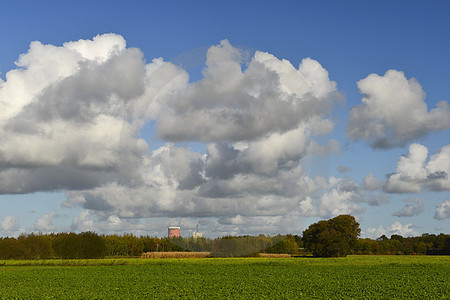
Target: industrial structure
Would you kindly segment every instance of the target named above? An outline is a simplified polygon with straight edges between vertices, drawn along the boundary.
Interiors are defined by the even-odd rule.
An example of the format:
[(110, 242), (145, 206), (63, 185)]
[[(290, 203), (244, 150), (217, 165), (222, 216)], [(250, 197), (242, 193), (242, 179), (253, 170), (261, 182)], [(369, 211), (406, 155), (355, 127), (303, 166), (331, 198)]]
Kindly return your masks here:
[(169, 238), (174, 237), (180, 237), (180, 227), (168, 227), (168, 236)]
[(193, 233), (193, 235), (192, 233), (193, 238), (197, 238), (202, 237), (202, 233), (200, 232), (198, 232), (198, 225), (196, 225), (196, 229)]
[(202, 233), (200, 232), (193, 232), (193, 236), (192, 234), (193, 238), (198, 238), (202, 237)]

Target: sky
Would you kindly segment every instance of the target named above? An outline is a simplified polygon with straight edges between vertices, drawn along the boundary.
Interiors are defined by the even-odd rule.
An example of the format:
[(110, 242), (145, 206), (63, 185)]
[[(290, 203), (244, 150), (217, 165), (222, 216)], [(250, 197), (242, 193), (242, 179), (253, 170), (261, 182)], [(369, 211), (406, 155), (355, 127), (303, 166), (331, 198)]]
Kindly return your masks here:
[(450, 26), (448, 1), (89, 1), (4, 1), (0, 14), (0, 236), (13, 236), (34, 232), (92, 231), (108, 234), (167, 235), (167, 226), (181, 226), (183, 236), (191, 236), (197, 224), (202, 236), (300, 234), (312, 223), (343, 214), (352, 214), (360, 224), (362, 237), (376, 238), (382, 235), (416, 236), (425, 233), (450, 233), (450, 83)]

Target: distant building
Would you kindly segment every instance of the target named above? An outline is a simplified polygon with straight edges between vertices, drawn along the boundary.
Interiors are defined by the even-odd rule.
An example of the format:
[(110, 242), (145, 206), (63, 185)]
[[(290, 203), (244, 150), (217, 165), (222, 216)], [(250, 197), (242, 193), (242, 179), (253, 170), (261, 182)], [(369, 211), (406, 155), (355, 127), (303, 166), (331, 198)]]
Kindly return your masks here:
[(198, 238), (202, 237), (202, 233), (200, 232), (193, 232), (193, 235), (192, 233), (193, 238)]
[(180, 227), (168, 227), (168, 235), (169, 239), (171, 237), (180, 237)]
[(196, 228), (192, 235), (194, 237), (192, 238), (197, 238), (202, 237), (202, 233), (198, 232), (198, 225), (197, 223)]

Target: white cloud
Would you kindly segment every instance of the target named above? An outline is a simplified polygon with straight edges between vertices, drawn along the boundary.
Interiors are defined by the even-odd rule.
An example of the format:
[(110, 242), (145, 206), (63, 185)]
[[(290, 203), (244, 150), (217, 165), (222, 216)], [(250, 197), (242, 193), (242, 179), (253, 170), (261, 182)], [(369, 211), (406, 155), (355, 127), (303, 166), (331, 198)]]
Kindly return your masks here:
[(443, 220), (449, 218), (450, 218), (450, 200), (446, 200), (438, 205), (437, 204), (435, 213), (434, 218), (438, 220)]
[(405, 237), (410, 236), (416, 236), (419, 234), (415, 229), (415, 228), (412, 223), (409, 223), (404, 225), (397, 221), (390, 225), (389, 227), (385, 228), (381, 225), (379, 227), (375, 228), (368, 228), (365, 232), (365, 236), (370, 238), (375, 239), (385, 234), (388, 238), (392, 235), (400, 235)]
[(104, 62), (113, 55), (122, 51), (126, 48), (126, 41), (122, 36), (114, 34), (105, 34), (103, 35), (98, 35), (91, 40), (81, 40), (74, 42), (70, 42), (64, 43), (64, 48), (70, 49), (75, 51), (81, 54), (84, 59), (96, 61), (100, 63)]
[(1, 224), (0, 223), (0, 228), (2, 231), (6, 231), (10, 232), (11, 231), (16, 231), (20, 229), (19, 219), (17, 217), (13, 216), (7, 216), (3, 218)]
[(394, 216), (401, 217), (409, 217), (417, 215), (423, 212), (424, 210), (424, 206), (422, 200), (419, 198), (411, 198), (404, 201), (408, 204), (404, 206), (398, 211), (393, 214)]
[(363, 197), (357, 185), (352, 180), (330, 177), (328, 181), (328, 186), (320, 197), (311, 196), (307, 197), (299, 203), (301, 213), (308, 216), (330, 217), (345, 214), (360, 214), (366, 210), (358, 204), (358, 203), (363, 201)]
[(385, 235), (387, 234), (387, 230), (381, 225), (380, 224), (378, 228), (368, 228), (364, 233), (363, 231), (362, 237), (366, 237), (370, 238), (375, 239), (383, 235)]
[(403, 236), (414, 236), (420, 234), (413, 228), (415, 228), (412, 223), (410, 223), (403, 225), (399, 222), (397, 221), (392, 224), (392, 225), (388, 227), (388, 231), (391, 235), (396, 234)]
[(25, 232), (25, 231), (22, 227), (21, 229), (20, 223), (18, 218), (14, 216), (6, 216), (1, 220), (0, 227), (0, 236), (5, 236), (16, 237)]
[(450, 127), (450, 112), (446, 101), (440, 101), (436, 107), (429, 112), (425, 100), (425, 93), (418, 81), (413, 78), (408, 80), (402, 71), (389, 70), (382, 76), (371, 74), (357, 83), (359, 90), (363, 95), (362, 104), (353, 107), (350, 112), (350, 118), (348, 130), (348, 134), (353, 140), (364, 139), (370, 141), (372, 148), (390, 148), (398, 146), (402, 146), (411, 141), (426, 135), (431, 131), (444, 130)]
[[(178, 217), (215, 217), (240, 215), (245, 217), (268, 216), (281, 216), (295, 212), (300, 213), (298, 205), (299, 200), (325, 187), (324, 178), (311, 179), (305, 174), (301, 165), (298, 161), (300, 157), (296, 157), (291, 163), (287, 162), (284, 154), (281, 163), (276, 154), (275, 167), (269, 172), (247, 159), (247, 151), (253, 146), (243, 147), (238, 150), (227, 144), (211, 144), (207, 154), (196, 153), (169, 144), (153, 151), (140, 167), (142, 182), (134, 186), (126, 186), (117, 182), (109, 183), (93, 189), (67, 192), (66, 207), (80, 206), (91, 211), (91, 213), (116, 215), (120, 218)], [(340, 189), (345, 190), (344, 183)], [(76, 223), (83, 224), (82, 220)]]
[(450, 190), (450, 145), (448, 145), (443, 147), (435, 154), (431, 156), (426, 166), (428, 177), (427, 185), (430, 190), (437, 191), (446, 191)]
[(371, 191), (374, 191), (380, 189), (382, 186), (382, 182), (377, 179), (372, 173), (370, 173), (365, 177), (364, 177), (362, 185), (363, 189)]
[(94, 217), (90, 212), (89, 210), (84, 210), (80, 215), (74, 218), (72, 222), (71, 229), (71, 230), (76, 231), (84, 232), (89, 231), (94, 231), (97, 226), (95, 225), (94, 224)]
[(137, 49), (126, 48), (123, 37), (113, 34), (97, 36), (92, 40), (82, 40), (66, 43), (62, 46), (44, 45), (39, 42), (32, 42), (28, 53), (21, 55), (17, 63), (18, 69), (9, 71), (6, 75), (6, 81), (0, 85), (0, 174), (0, 193), (26, 193), (38, 191), (87, 188), (101, 184), (106, 178), (106, 173), (118, 175), (116, 170), (123, 161), (142, 156), (148, 148), (146, 142), (136, 137), (140, 127), (126, 119), (133, 113), (132, 107), (137, 98), (144, 93), (145, 66), (142, 53)]
[(34, 230), (41, 232), (54, 232), (58, 229), (57, 228), (53, 223), (53, 219), (58, 216), (57, 215), (56, 211), (53, 211), (48, 214), (45, 214), (40, 217), (35, 221), (34, 226)]
[(31, 43), (28, 53), (21, 55), (16, 65), (20, 68), (7, 72), (6, 77), (6, 81), (0, 85), (0, 120), (3, 121), (8, 117), (14, 116), (18, 113), (27, 105), (31, 103), (36, 96), (47, 88), (55, 84), (76, 74), (87, 67), (94, 67), (95, 63), (99, 66), (112, 57), (120, 55), (124, 51), (125, 45), (125, 41), (121, 36), (113, 34), (98, 35), (91, 41), (80, 40), (76, 42), (65, 43), (62, 47), (50, 45), (44, 45), (37, 41)]
[(208, 49), (206, 66), (203, 72), (204, 78), (190, 85), (173, 98), (167, 101), (167, 108), (163, 109), (157, 123), (158, 133), (165, 139), (175, 141), (202, 141), (206, 142), (227, 141), (241, 141), (257, 139), (276, 133), (281, 134), (296, 128), (301, 124), (317, 117), (321, 118), (330, 112), (334, 102), (338, 95), (335, 82), (328, 80), (328, 73), (318, 62), (308, 58), (303, 60), (297, 70), (288, 60), (281, 60), (268, 53), (257, 51), (243, 72), (241, 65), (241, 52), (225, 40), (219, 44)]
[(418, 144), (411, 144), (407, 155), (399, 158), (397, 164), (396, 172), (389, 176), (384, 190), (390, 193), (420, 193), (423, 188), (435, 191), (443, 191), (450, 190), (450, 145), (441, 148), (438, 153), (431, 156), (427, 163), (428, 150), (425, 146)]
[[(329, 116), (336, 100), (342, 98), (327, 71), (315, 60), (306, 57), (298, 67), (269, 53), (257, 51), (248, 63), (243, 61), (241, 51), (225, 41), (209, 49), (202, 79), (191, 84), (186, 70), (158, 57), (146, 64), (139, 49), (127, 48), (124, 38), (111, 33), (91, 39), (69, 42), (60, 47), (34, 42), (18, 62), (18, 69), (10, 71), (0, 86), (0, 193), (31, 193), (37, 191), (65, 191), (67, 196), (66, 207), (81, 207), (86, 209), (72, 221), (71, 230), (115, 232), (122, 231), (145, 232), (146, 228), (159, 228), (161, 224), (141, 223), (140, 218), (201, 218), (211, 220), (211, 226), (222, 232), (256, 233), (256, 226), (268, 233), (288, 232), (301, 226), (299, 219), (303, 216), (330, 216), (344, 213), (359, 214), (365, 209), (359, 203), (382, 203), (381, 197), (368, 201), (358, 185), (349, 179), (309, 177), (303, 168), (304, 159), (313, 156), (323, 156), (341, 151), (336, 140), (317, 142), (317, 136), (330, 134), (335, 126)], [(156, 129), (156, 135), (164, 142), (208, 142), (205, 153), (200, 153), (169, 143), (149, 152), (152, 136), (145, 136), (150, 121)], [(52, 212), (36, 220), (35, 230), (50, 231), (55, 230), (52, 220), (57, 216)], [(372, 191), (377, 185), (373, 178), (369, 178), (365, 187)]]
[[(207, 185), (214, 188), (216, 178), (225, 179), (214, 167), (215, 163), (232, 173), (226, 175), (236, 183), (245, 177), (241, 186), (232, 186), (229, 193), (279, 193), (281, 187), (286, 185), (278, 179), (274, 189), (263, 188), (270, 180), (264, 177), (283, 173), (286, 181), (288, 171), (295, 169), (303, 156), (319, 152), (324, 154), (339, 149), (336, 141), (330, 141), (327, 146), (321, 146), (311, 139), (316, 135), (328, 134), (335, 125), (325, 117), (330, 111), (337, 94), (336, 84), (328, 79), (328, 73), (317, 61), (305, 59), (297, 70), (286, 60), (280, 60), (268, 53), (257, 52), (243, 72), (241, 65), (241, 52), (226, 41), (209, 49), (203, 79), (191, 85), (186, 71), (158, 57), (145, 66), (142, 53), (137, 49), (127, 48), (124, 38), (114, 34), (98, 35), (91, 40), (82, 40), (66, 43), (61, 46), (45, 45), (33, 41), (28, 52), (20, 57), (17, 69), (9, 72), (0, 87), (0, 140), (5, 141), (0, 144), (0, 193), (28, 193), (38, 191), (67, 190), (85, 190), (89, 194), (105, 193), (108, 188), (132, 189), (139, 187), (132, 195), (154, 189), (155, 193), (169, 198), (178, 193), (192, 193), (209, 178)], [(172, 139), (213, 141), (207, 156), (200, 158), (198, 154), (173, 148), (171, 154), (177, 153), (177, 164), (170, 165), (171, 158), (148, 156), (148, 144), (137, 136), (148, 119), (156, 120), (158, 131), (163, 138)], [(247, 146), (235, 152), (227, 142), (231, 140), (240, 140)], [(222, 152), (216, 157), (213, 149), (225, 144)], [(84, 204), (96, 207), (101, 204), (86, 200)], [(236, 154), (233, 162), (221, 155)], [(167, 122), (175, 122), (177, 126), (164, 127)], [(203, 187), (202, 191), (212, 192), (211, 188)], [(164, 175), (157, 172), (162, 164)], [(109, 207), (119, 201), (110, 200)], [(255, 189), (249, 189), (250, 184), (255, 184)], [(151, 172), (142, 166), (154, 168)], [(168, 161), (158, 163), (162, 158)]]

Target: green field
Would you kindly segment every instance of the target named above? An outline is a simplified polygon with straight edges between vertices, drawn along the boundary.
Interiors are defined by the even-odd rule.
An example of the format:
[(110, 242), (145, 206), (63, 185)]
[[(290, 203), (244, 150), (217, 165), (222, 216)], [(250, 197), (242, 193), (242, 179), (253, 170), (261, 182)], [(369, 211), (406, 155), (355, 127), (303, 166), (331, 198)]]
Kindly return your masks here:
[(15, 261), (0, 261), (0, 298), (5, 299), (40, 299), (51, 298), (80, 299), (111, 298), (124, 299), (293, 299), (450, 299), (450, 257), (436, 256), (350, 256), (346, 258), (243, 258), (179, 259), (123, 259), (77, 260)]

